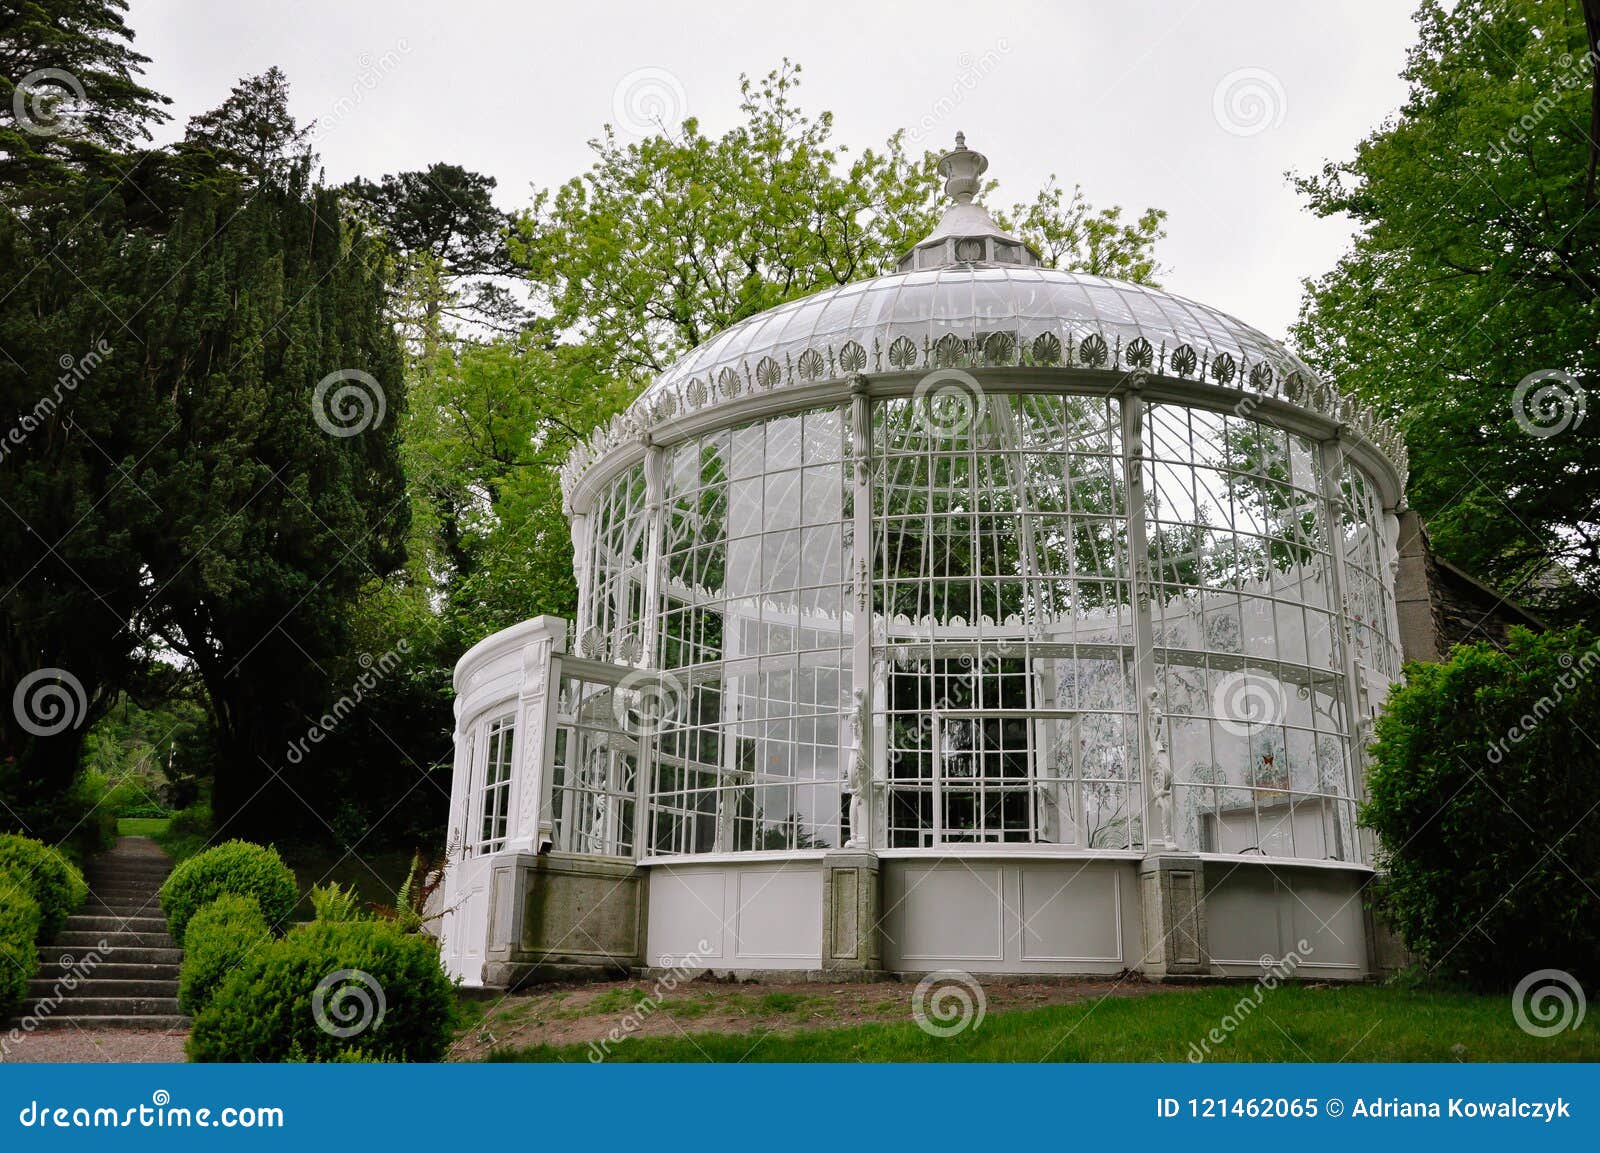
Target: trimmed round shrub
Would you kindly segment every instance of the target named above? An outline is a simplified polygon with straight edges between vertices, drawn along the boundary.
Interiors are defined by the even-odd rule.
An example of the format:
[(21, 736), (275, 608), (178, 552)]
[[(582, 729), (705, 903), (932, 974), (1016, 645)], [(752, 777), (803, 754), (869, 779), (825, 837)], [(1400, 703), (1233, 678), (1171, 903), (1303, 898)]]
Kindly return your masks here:
[(455, 990), (440, 965), (437, 944), (428, 937), (406, 933), (387, 921), (316, 922), (296, 928), (251, 955), (241, 967), (228, 976), (196, 1019), (186, 1047), (192, 1061), (353, 1061), (358, 1050), (363, 1060), (427, 1062), (441, 1060), (451, 1039)]
[(0, 866), (0, 1018), (8, 1016), (26, 999), (28, 982), (38, 971), (37, 941), (43, 917), (40, 907), (29, 890), (28, 879), (12, 866)]
[(182, 946), (188, 923), (203, 906), (226, 894), (254, 897), (269, 927), (277, 929), (287, 922), (297, 902), (297, 888), (293, 873), (283, 862), (276, 849), (234, 839), (180, 862), (168, 877), (159, 894), (172, 937)]
[(272, 934), (255, 897), (235, 894), (225, 894), (195, 912), (186, 929), (178, 997), (181, 1010), (193, 1016), (203, 1008), (226, 977), (271, 940)]
[(59, 850), (30, 838), (14, 834), (0, 834), (0, 868), (15, 872), (24, 878), (31, 896), (35, 899), (42, 917), (40, 933), (47, 937), (55, 936), (70, 914), (82, 905), (88, 894), (88, 887), (79, 869)]
[(1407, 684), (1392, 691), (1379, 718), (1362, 822), (1379, 834), (1383, 879), (1374, 896), (1374, 907), (1390, 921), (1416, 959), (1431, 972), (1486, 988), (1510, 988), (1531, 971), (1562, 969), (1590, 988), (1600, 979), (1600, 901), (1593, 886), (1577, 879), (1600, 876), (1600, 819), (1583, 819), (1600, 795), (1600, 748), (1580, 733), (1600, 734), (1600, 644), (1585, 630), (1537, 634), (1514, 628), (1503, 652), (1483, 643), (1457, 647), (1445, 663), (1406, 665)]

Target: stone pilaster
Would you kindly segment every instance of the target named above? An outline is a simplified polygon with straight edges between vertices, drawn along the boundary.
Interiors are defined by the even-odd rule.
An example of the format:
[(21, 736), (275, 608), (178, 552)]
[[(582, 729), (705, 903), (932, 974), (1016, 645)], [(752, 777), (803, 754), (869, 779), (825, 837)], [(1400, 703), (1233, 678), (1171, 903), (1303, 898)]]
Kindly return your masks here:
[(823, 946), (822, 967), (825, 972), (871, 974), (881, 971), (880, 870), (876, 853), (851, 849), (829, 852), (823, 860)]
[(1140, 864), (1140, 881), (1143, 912), (1144, 955), (1140, 968), (1145, 975), (1158, 980), (1166, 977), (1207, 975), (1211, 971), (1206, 929), (1203, 864), (1197, 856), (1179, 852), (1147, 855)]

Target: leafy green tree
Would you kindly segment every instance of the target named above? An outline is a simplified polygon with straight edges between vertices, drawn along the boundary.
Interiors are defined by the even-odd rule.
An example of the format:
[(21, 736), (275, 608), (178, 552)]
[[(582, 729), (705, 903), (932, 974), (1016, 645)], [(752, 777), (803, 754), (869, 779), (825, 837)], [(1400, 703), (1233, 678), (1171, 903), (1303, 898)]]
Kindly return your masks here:
[[(589, 171), (554, 190), (541, 191), (519, 221), (514, 250), (523, 262), (550, 329), (584, 350), (601, 372), (635, 381), (660, 371), (683, 353), (742, 319), (816, 291), (890, 271), (902, 253), (930, 232), (942, 206), (935, 153), (908, 154), (902, 132), (852, 158), (834, 140), (832, 114), (808, 115), (795, 103), (801, 68), (787, 62), (758, 80), (741, 79), (741, 122), (718, 138), (707, 137), (693, 118), (671, 133), (623, 145), (609, 127), (592, 145), (597, 160)], [(1161, 237), (1162, 212), (1148, 209), (1132, 225), (1123, 223), (1120, 209), (1093, 210), (1078, 190), (1067, 200), (1054, 184), (1007, 215), (1053, 266), (1145, 281), (1156, 273), (1153, 247)]]
[(1078, 185), (1068, 198), (1053, 176), (1032, 202), (1017, 205), (1008, 216), (1020, 236), (1035, 247), (1047, 267), (1067, 269), (1104, 277), (1154, 285), (1159, 271), (1153, 247), (1164, 237), (1165, 211), (1149, 207), (1131, 223), (1124, 222), (1121, 206), (1094, 210)]
[(266, 73), (241, 79), (221, 106), (189, 119), (183, 148), (206, 150), (225, 166), (245, 173), (258, 182), (295, 164), (305, 151), (305, 142), (313, 126), (298, 127), (288, 109), (289, 84), (283, 72), (274, 65)]
[(446, 325), (452, 323), (515, 334), (527, 317), (501, 280), (517, 271), (507, 243), (513, 217), (493, 205), (495, 178), (446, 163), (436, 163), (423, 170), (386, 175), (377, 183), (358, 178), (343, 189), (353, 206), (386, 238), (400, 266), (393, 280), (398, 307), (396, 319), (411, 346), (426, 364), (447, 340)]
[(707, 137), (692, 118), (678, 132), (623, 145), (610, 128), (592, 144), (597, 161), (587, 173), (552, 191), (540, 191), (520, 220), (516, 248), (553, 333), (568, 333), (600, 372), (637, 382), (733, 323), (796, 297), (877, 273), (932, 226), (935, 189), (931, 157), (912, 159), (896, 134), (882, 151), (866, 150), (850, 161), (832, 139), (832, 115), (808, 116), (793, 103), (799, 68), (787, 64), (758, 81), (741, 81), (743, 121), (719, 138)]
[(0, 199), (13, 204), (26, 203), (70, 173), (128, 166), (127, 158), (117, 159), (117, 153), (150, 139), (150, 128), (168, 118), (162, 108), (169, 100), (145, 86), (139, 78), (148, 58), (132, 49), (133, 34), (124, 21), (127, 0), (19, 0), (0, 7)]
[(1600, 259), (1600, 216), (1586, 192), (1591, 92), (1595, 70), (1575, 0), (1465, 0), (1451, 7), (1427, 0), (1416, 14), (1420, 35), (1404, 73), (1411, 91), (1399, 113), (1360, 144), (1353, 157), (1297, 182), (1318, 215), (1347, 214), (1359, 228), (1352, 248), (1332, 272), (1310, 283), (1295, 337), (1313, 364), (1404, 427), (1411, 455), (1410, 501), (1429, 522), (1433, 544), (1450, 560), (1555, 613), (1592, 613), (1600, 586), (1600, 447), (1582, 411), (1600, 379), (1600, 310), (1593, 306)]

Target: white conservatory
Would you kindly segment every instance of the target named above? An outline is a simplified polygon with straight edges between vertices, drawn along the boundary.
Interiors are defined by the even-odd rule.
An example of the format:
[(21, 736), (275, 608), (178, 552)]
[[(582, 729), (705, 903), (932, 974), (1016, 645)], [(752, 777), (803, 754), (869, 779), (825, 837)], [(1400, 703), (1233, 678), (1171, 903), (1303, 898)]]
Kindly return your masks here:
[(470, 985), (673, 965), (737, 975), (867, 975), (945, 970), (1023, 974), (1246, 975), (1293, 950), (1316, 976), (1358, 978), (1372, 972), (1373, 929), (1362, 909), (1371, 847), (1355, 824), (1370, 720), (1399, 671), (1394, 577), (1405, 462), (1403, 442), (1267, 336), (1213, 309), (1149, 287), (1049, 269), (972, 201), (987, 161), (959, 141), (939, 163), (953, 205), (892, 274), (822, 292), (739, 323), (685, 356), (568, 462), (564, 480), (581, 598), (577, 624), (541, 617), (485, 639), (460, 660), (444, 947), (449, 968)]

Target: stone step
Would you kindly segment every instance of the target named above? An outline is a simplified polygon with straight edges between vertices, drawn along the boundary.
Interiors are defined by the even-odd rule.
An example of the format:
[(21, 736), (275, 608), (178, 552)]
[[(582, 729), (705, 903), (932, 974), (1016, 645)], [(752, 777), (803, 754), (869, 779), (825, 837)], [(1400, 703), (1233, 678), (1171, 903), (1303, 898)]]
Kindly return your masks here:
[(176, 962), (144, 963), (127, 963), (104, 961), (90, 965), (63, 965), (58, 961), (42, 962), (36, 980), (54, 982), (74, 973), (81, 984), (84, 980), (178, 981), (181, 966)]
[[(127, 1030), (153, 1031), (160, 1030), (182, 1030), (190, 1027), (191, 1019), (181, 1015), (102, 1015), (69, 1016), (52, 1014), (33, 1019), (34, 1029)], [(16, 1027), (20, 1018), (6, 1027)]]
[(180, 1015), (177, 998), (173, 995), (160, 997), (75, 997), (62, 1001), (51, 1015), (94, 1016), (110, 1016), (139, 1017)]
[(93, 916), (141, 917), (156, 917), (164, 919), (164, 915), (158, 902), (153, 899), (146, 901), (114, 902), (101, 902), (92, 897), (79, 909), (79, 914)]
[(137, 916), (121, 916), (113, 914), (77, 913), (67, 917), (64, 927), (65, 931), (120, 931), (141, 933), (165, 932), (167, 927), (166, 919), (158, 914), (143, 913)]
[(32, 978), (29, 983), (29, 996), (34, 999), (58, 997), (63, 1005), (72, 1005), (83, 999), (112, 998), (176, 998), (180, 981), (174, 976), (162, 979), (126, 979), (93, 977), (79, 980), (73, 988), (66, 988), (59, 978)]
[(56, 934), (51, 943), (64, 949), (92, 949), (101, 950), (102, 943), (106, 948), (119, 950), (130, 947), (147, 948), (177, 948), (177, 943), (163, 928), (159, 931), (141, 932), (110, 930), (91, 931), (65, 930)]
[[(180, 963), (183, 955), (181, 949), (174, 946), (149, 946), (122, 944), (102, 950), (95, 948), (102, 962), (114, 961), (118, 963)], [(39, 947), (39, 955), (42, 963), (58, 963), (63, 956), (72, 958), (67, 964), (84, 964), (87, 950), (80, 946), (66, 946), (59, 943)]]
[(125, 876), (119, 877), (102, 876), (94, 878), (85, 878), (91, 891), (110, 890), (128, 890), (155, 891), (160, 889), (167, 879), (159, 876), (139, 877)]
[(152, 873), (142, 874), (102, 874), (86, 875), (85, 879), (91, 889), (108, 888), (126, 888), (159, 889), (165, 882), (168, 875)]

